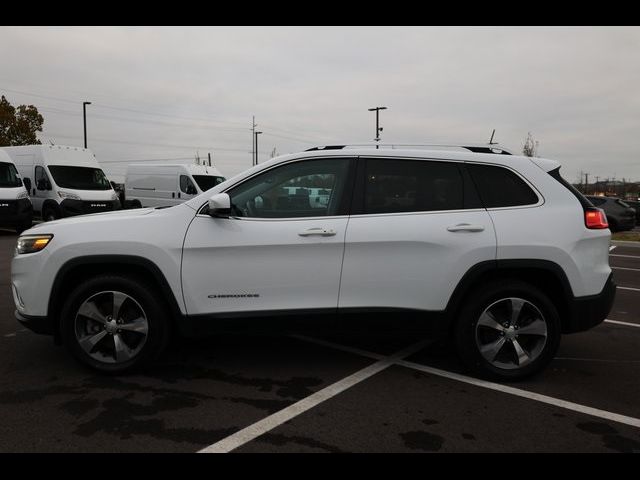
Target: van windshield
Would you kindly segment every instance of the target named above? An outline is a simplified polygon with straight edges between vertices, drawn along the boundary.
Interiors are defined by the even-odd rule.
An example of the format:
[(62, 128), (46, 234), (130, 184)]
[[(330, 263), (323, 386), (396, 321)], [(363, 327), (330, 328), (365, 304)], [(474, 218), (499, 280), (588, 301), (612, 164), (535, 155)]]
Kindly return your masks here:
[(220, 176), (202, 175), (193, 175), (193, 177), (202, 191), (208, 190), (225, 181), (225, 178)]
[(110, 190), (112, 187), (102, 170), (98, 168), (71, 166), (50, 165), (49, 169), (56, 183), (59, 187), (83, 190)]
[(0, 187), (5, 188), (16, 187), (23, 186), (22, 181), (14, 165), (10, 163), (0, 162)]

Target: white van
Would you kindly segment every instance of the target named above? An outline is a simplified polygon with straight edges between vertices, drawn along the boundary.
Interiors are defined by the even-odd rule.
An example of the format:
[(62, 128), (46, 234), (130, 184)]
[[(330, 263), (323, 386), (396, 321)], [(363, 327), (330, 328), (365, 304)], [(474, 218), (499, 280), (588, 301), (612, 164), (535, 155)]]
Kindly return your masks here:
[(32, 205), (29, 195), (15, 166), (8, 154), (0, 149), (0, 226), (4, 227), (15, 228), (18, 233), (32, 227), (33, 211)]
[(130, 164), (127, 168), (125, 183), (125, 197), (127, 204), (134, 206), (151, 207), (163, 207), (176, 205), (188, 200), (217, 185), (225, 180), (221, 173), (213, 166), (189, 164)]
[(28, 146), (6, 147), (1, 149), (10, 156), (22, 177), (25, 185), (30, 194), (34, 212), (40, 214), (43, 220), (47, 221), (70, 216), (116, 210), (121, 208), (119, 199), (91, 151), (80, 147), (52, 145), (32, 145)]

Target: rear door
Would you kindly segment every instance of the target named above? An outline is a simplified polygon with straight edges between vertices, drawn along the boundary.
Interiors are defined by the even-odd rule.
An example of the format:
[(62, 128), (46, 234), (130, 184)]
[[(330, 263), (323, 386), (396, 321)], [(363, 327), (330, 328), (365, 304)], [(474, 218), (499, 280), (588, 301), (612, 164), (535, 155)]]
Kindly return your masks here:
[(477, 263), (496, 258), (496, 240), (492, 222), (487, 212), (482, 206), (462, 163), (418, 159), (376, 158), (361, 158), (354, 204), (354, 211), (349, 220), (345, 242), (345, 252), (338, 308), (390, 308), (438, 311), (444, 310), (453, 291), (464, 274)]

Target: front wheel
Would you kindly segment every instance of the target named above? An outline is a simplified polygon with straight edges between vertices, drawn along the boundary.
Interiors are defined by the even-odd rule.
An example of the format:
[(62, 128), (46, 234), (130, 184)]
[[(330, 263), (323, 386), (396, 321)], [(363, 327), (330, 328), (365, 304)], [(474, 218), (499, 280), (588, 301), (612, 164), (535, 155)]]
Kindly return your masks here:
[(479, 375), (499, 380), (518, 380), (539, 372), (552, 360), (559, 346), (561, 332), (559, 315), (554, 305), (546, 295), (534, 286), (517, 280), (506, 280), (488, 285), (481, 291), (472, 295), (461, 312), (456, 327), (455, 337), (457, 351), (464, 364)]
[(61, 333), (65, 344), (75, 358), (87, 366), (103, 372), (119, 373), (146, 365), (158, 357), (166, 345), (168, 338), (169, 320), (161, 299), (140, 280), (114, 275), (105, 275), (92, 278), (74, 290), (69, 297), (61, 312)]

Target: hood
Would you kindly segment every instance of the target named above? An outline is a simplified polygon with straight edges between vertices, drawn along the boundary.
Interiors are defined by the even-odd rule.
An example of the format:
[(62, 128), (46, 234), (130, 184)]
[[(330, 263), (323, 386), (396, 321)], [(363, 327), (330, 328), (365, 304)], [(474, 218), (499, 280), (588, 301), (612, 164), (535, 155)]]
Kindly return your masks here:
[(139, 209), (122, 210), (111, 212), (105, 212), (69, 217), (53, 221), (45, 222), (36, 225), (23, 234), (43, 232), (52, 228), (57, 228), (72, 225), (108, 222), (120, 220), (129, 219), (156, 214), (164, 209), (145, 208)]

